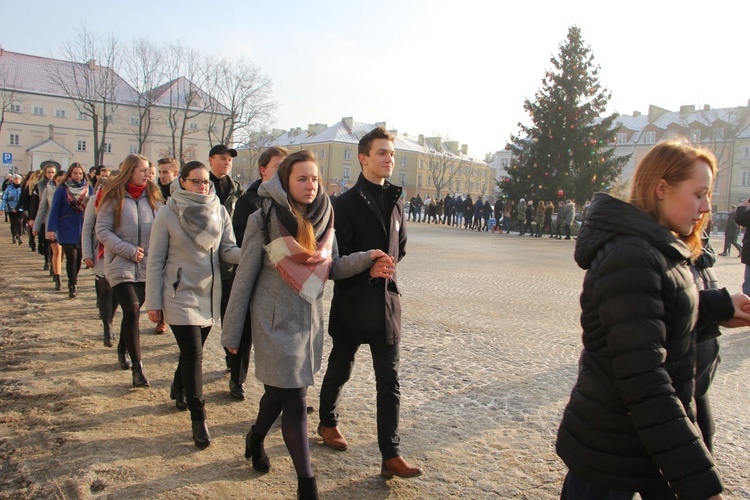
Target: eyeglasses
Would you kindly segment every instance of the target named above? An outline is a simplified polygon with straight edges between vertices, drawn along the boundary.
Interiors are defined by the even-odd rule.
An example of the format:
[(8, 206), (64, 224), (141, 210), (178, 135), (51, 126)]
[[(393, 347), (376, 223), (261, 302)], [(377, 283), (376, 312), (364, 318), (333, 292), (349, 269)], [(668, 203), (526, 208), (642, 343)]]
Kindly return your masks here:
[(187, 178), (183, 180), (191, 182), (196, 187), (200, 187), (201, 185), (208, 186), (210, 185), (212, 181), (211, 180), (193, 179), (191, 179)]

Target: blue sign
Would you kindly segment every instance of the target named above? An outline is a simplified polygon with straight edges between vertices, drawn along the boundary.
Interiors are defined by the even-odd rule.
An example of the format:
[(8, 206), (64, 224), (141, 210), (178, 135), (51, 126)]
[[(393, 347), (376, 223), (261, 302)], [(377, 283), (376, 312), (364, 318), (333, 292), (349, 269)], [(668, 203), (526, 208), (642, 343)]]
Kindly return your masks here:
[(12, 164), (12, 153), (2, 153), (2, 163), (5, 164)]

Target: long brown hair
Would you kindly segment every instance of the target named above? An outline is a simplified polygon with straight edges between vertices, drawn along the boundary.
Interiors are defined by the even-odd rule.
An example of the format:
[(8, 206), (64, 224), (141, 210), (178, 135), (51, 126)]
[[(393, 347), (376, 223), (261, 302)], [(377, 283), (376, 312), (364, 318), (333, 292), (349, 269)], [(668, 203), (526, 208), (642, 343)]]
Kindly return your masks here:
[[(315, 252), (317, 248), (317, 244), (314, 232), (313, 226), (306, 217), (308, 207), (295, 201), (289, 193), (289, 183), (293, 166), (297, 163), (305, 161), (310, 161), (314, 163), (319, 172), (319, 167), (314, 155), (311, 150), (302, 150), (291, 154), (284, 159), (280, 164), (277, 172), (283, 188), (287, 194), (287, 198), (298, 223), (298, 228), (296, 238), (301, 247), (311, 254)], [(320, 184), (317, 191), (320, 192)]]
[(86, 173), (81, 163), (77, 162), (72, 162), (69, 166), (67, 170), (63, 179), (62, 184), (63, 184), (69, 180), (72, 173), (76, 168), (80, 168), (83, 174), (83, 179), (86, 180)]
[[(662, 178), (671, 186), (675, 186), (688, 179), (693, 175), (695, 162), (701, 161), (706, 162), (711, 170), (714, 180), (716, 176), (717, 163), (713, 152), (705, 148), (693, 146), (685, 139), (671, 139), (655, 145), (643, 158), (637, 167), (633, 178), (629, 202), (644, 211), (655, 220), (659, 220), (656, 186)], [(689, 235), (678, 235), (676, 236), (688, 245), (694, 257), (700, 254), (702, 248), (701, 235), (711, 215), (708, 211), (701, 215), (700, 222)], [(707, 195), (710, 201), (713, 186), (710, 186)]]
[[(139, 154), (130, 154), (125, 159), (120, 166), (120, 173), (114, 178), (105, 183), (101, 191), (102, 197), (99, 205), (97, 211), (102, 209), (102, 207), (108, 203), (114, 203), (114, 214), (115, 228), (119, 227), (121, 211), (123, 206), (126, 190), (126, 185), (130, 180), (140, 161), (145, 161), (148, 165), (149, 159)], [(146, 188), (148, 202), (152, 209), (155, 210), (157, 201), (162, 201), (162, 196), (159, 188), (154, 182), (146, 182)]]

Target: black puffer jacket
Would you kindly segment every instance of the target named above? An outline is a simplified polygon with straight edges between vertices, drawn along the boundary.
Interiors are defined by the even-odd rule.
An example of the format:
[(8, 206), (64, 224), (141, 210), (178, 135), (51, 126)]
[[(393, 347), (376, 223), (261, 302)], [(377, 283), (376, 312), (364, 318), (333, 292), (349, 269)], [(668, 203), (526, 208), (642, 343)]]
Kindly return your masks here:
[(700, 324), (725, 320), (734, 316), (731, 298), (725, 290), (700, 291), (700, 299), (687, 263), (690, 256), (688, 248), (669, 231), (634, 206), (601, 193), (595, 196), (576, 244), (575, 258), (580, 267), (587, 270), (580, 299), (583, 348), (579, 361), (579, 373), (558, 432), (557, 453), (576, 475), (594, 484), (612, 489), (635, 491), (663, 488), (665, 478), (679, 498), (704, 499), (723, 491), (720, 477), (694, 423), (693, 391), (694, 387), (695, 345), (692, 333), (700, 314)]

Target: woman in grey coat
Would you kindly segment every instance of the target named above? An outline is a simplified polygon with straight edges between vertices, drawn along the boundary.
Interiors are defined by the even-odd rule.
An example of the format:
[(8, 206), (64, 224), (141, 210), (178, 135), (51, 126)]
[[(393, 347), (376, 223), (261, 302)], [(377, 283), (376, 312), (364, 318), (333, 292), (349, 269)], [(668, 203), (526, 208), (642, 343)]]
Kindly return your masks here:
[(149, 257), (147, 266), (145, 307), (151, 320), (156, 323), (165, 322), (169, 324), (180, 349), (180, 357), (171, 388), (171, 396), (179, 410), (190, 409), (194, 443), (197, 447), (203, 449), (210, 445), (202, 386), (203, 345), (213, 325), (220, 320), (221, 286), (219, 259), (229, 264), (239, 264), (241, 250), (236, 244), (229, 214), (219, 201), (209, 176), (209, 169), (200, 161), (190, 161), (182, 167), (178, 178), (171, 184), (171, 196), (155, 218), (151, 231)]
[(333, 211), (328, 197), (318, 183), (318, 166), (312, 152), (304, 150), (290, 155), (283, 160), (274, 176), (259, 187), (258, 193), (262, 198), (261, 208), (250, 217), (242, 244), (242, 253), (225, 317), (221, 344), (234, 353), (238, 348), (246, 315), (250, 315), (254, 347), (255, 375), (266, 387), (255, 423), (247, 434), (245, 456), (252, 459), (253, 469), (266, 473), (271, 467), (262, 442), (271, 426), (282, 412), (282, 433), (298, 477), (298, 498), (317, 498), (317, 489), (310, 463), (307, 429), (306, 392), (321, 364), (324, 331), (323, 318), (323, 293), (326, 280), (347, 278), (373, 267), (373, 262), (377, 260), (378, 267), (393, 266), (392, 259), (379, 249), (339, 257), (333, 227)]
[(97, 212), (95, 227), (96, 237), (104, 246), (105, 274), (123, 314), (120, 333), (131, 359), (133, 387), (149, 387), (150, 385), (143, 372), (141, 360), (139, 319), (141, 306), (145, 298), (146, 265), (152, 224), (162, 200), (160, 191), (156, 184), (149, 182), (149, 160), (144, 156), (133, 154), (127, 156), (121, 165), (121, 174), (105, 184)]

